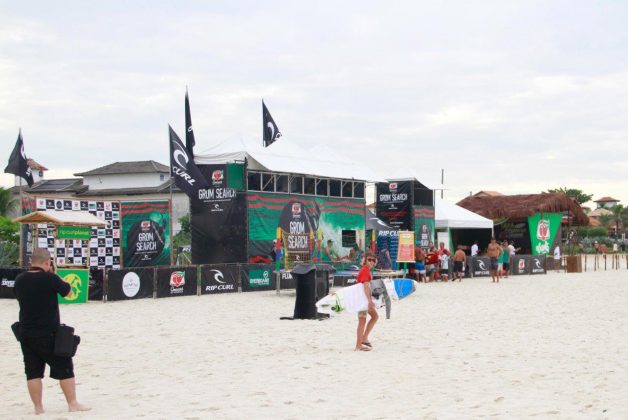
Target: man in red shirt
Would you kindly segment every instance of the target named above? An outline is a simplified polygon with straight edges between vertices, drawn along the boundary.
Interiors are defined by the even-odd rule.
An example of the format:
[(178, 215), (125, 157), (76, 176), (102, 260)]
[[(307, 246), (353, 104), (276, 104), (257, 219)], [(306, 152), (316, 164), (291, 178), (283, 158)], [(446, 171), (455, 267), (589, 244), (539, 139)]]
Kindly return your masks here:
[[(364, 290), (368, 303), (368, 310), (358, 312), (358, 316), (357, 337), (355, 351), (370, 351), (372, 347), (368, 337), (378, 319), (378, 314), (371, 298), (371, 290), (370, 283), (372, 279), (371, 271), (376, 263), (376, 256), (372, 253), (368, 252), (365, 257), (363, 266), (358, 273), (357, 282), (363, 285)], [(367, 314), (370, 315), (370, 320), (366, 323)]]

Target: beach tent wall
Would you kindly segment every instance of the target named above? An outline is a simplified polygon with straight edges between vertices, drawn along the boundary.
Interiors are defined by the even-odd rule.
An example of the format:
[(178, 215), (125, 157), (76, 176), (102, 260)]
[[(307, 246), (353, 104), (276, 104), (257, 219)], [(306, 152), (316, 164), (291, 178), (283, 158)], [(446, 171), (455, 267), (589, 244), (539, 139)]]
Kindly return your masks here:
[(477, 240), (482, 248), (488, 245), (493, 232), (493, 221), (440, 198), (436, 198), (435, 203), (435, 222), (437, 230), (448, 232), (449, 238), (449, 242), (448, 246), (452, 249), (456, 249), (458, 245), (462, 245), (470, 249), (471, 245)]

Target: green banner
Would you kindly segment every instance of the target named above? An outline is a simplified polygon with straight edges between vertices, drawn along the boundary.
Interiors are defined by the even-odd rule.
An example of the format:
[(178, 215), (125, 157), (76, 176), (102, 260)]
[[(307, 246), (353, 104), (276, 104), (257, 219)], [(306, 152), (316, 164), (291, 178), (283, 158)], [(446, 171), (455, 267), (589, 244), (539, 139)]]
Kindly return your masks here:
[(434, 207), (426, 206), (414, 206), (414, 226), (415, 240), (418, 245), (427, 250), (430, 242), (435, 243), (435, 212)]
[(57, 273), (65, 282), (70, 284), (71, 288), (71, 291), (69, 295), (65, 297), (58, 296), (58, 302), (63, 304), (84, 303), (88, 302), (89, 291), (88, 293), (89, 283), (89, 269), (58, 269)]
[(533, 255), (548, 255), (551, 251), (559, 230), (562, 218), (562, 214), (558, 213), (537, 213), (528, 217), (528, 220), (532, 252)]
[(170, 237), (170, 218), (168, 201), (152, 201), (148, 202), (123, 202), (121, 206), (122, 228), (122, 250), (124, 267), (140, 267), (166, 265), (170, 265), (170, 254), (171, 250)]
[(250, 287), (263, 287), (270, 286), (270, 277), (271, 273), (269, 269), (251, 269), (249, 272), (249, 283)]
[(91, 231), (90, 227), (84, 227), (62, 226), (58, 226), (56, 238), (59, 239), (68, 239), (87, 240), (91, 240)]

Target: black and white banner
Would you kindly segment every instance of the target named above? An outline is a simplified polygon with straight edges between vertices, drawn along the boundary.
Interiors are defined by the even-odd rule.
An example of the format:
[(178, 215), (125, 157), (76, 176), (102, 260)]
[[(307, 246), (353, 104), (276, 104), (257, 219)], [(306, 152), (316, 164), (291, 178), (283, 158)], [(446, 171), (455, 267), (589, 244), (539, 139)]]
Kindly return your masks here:
[(107, 296), (108, 301), (124, 300), (146, 298), (152, 298), (154, 289), (154, 269), (151, 268), (147, 269), (138, 268), (136, 269), (110, 270), (107, 275), (108, 279)]
[(402, 182), (376, 183), (376, 216), (393, 228), (401, 230), (412, 230), (412, 214), (411, 191), (412, 183), (408, 181)]
[(263, 137), (264, 147), (268, 146), (281, 137), (282, 135), (279, 129), (267, 108), (262, 100), (263, 108)]
[(0, 298), (11, 299), (15, 299), (14, 287), (15, 279), (19, 274), (25, 271), (24, 269), (20, 268), (0, 268)]
[(471, 260), (471, 269), (473, 277), (490, 276), (490, 257), (472, 257)]
[(34, 182), (31, 170), (29, 166), (25, 155), (22, 134), (20, 129), (16, 143), (12, 152), (9, 158), (8, 164), (3, 172), (13, 174), (24, 179), (30, 188)]
[(512, 275), (526, 275), (530, 274), (530, 259), (526, 256), (520, 255), (516, 255), (511, 258), (510, 269)]
[(161, 268), (157, 269), (157, 298), (188, 295), (197, 295), (197, 267), (171, 267), (169, 268)]
[(543, 255), (539, 256), (528, 256), (530, 267), (530, 275), (542, 274), (546, 274), (546, 256)]
[(239, 276), (240, 270), (238, 265), (213, 265), (209, 266), (201, 266), (201, 294), (233, 293), (238, 291)]
[(191, 198), (195, 199), (199, 189), (208, 187), (208, 183), (199, 170), (187, 150), (178, 136), (169, 125), (170, 145), (170, 161), (171, 175), (174, 179), (177, 186), (179, 188)]

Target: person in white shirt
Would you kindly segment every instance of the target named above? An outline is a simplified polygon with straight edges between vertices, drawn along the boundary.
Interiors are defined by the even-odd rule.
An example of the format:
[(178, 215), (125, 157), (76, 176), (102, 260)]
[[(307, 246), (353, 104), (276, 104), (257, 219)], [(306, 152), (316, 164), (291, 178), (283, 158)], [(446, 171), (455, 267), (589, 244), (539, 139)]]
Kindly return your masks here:
[(557, 245), (554, 250), (554, 266), (557, 272), (558, 270), (559, 272), (561, 265), (561, 253), (559, 245)]
[(471, 249), (471, 256), (477, 256), (479, 251), (478, 241), (476, 240), (472, 246)]

